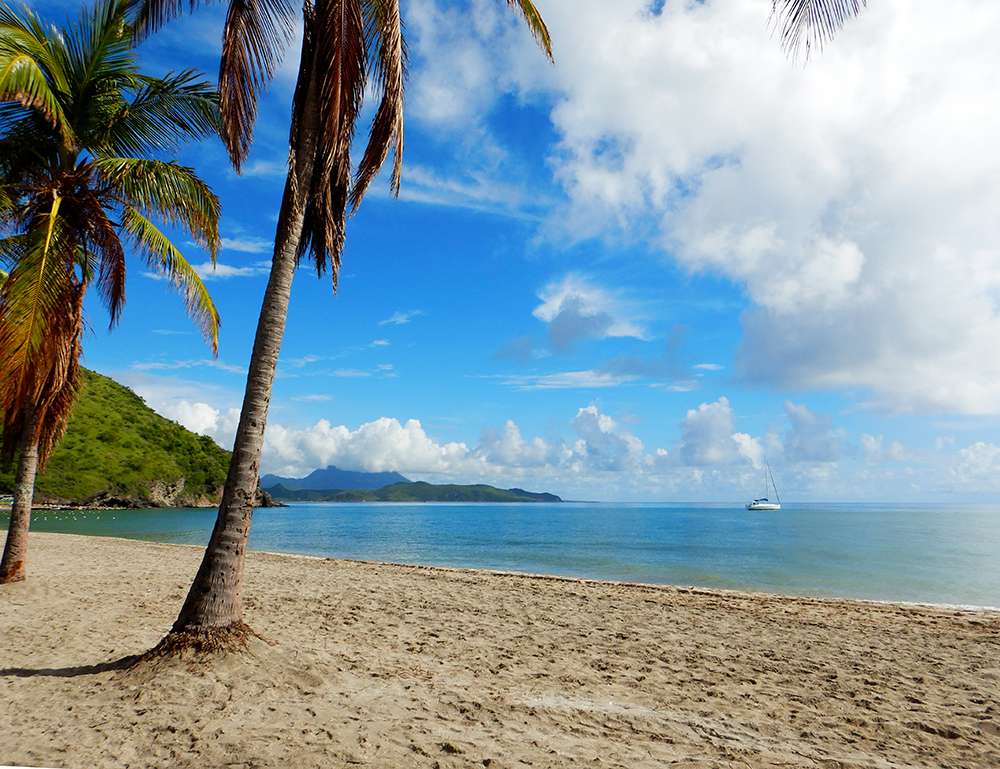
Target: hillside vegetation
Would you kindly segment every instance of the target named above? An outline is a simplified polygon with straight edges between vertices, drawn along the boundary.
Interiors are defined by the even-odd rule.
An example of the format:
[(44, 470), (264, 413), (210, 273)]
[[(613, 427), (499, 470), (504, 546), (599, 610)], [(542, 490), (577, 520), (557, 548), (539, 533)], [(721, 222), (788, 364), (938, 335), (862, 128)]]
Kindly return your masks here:
[(553, 494), (528, 492), (521, 489), (501, 489), (487, 485), (440, 485), (423, 482), (394, 483), (376, 490), (292, 490), (279, 484), (265, 489), (277, 500), (287, 501), (340, 502), (562, 502), (561, 498)]
[[(200, 436), (157, 414), (135, 393), (105, 376), (85, 369), (82, 390), (69, 421), (67, 432), (55, 450), (45, 472), (39, 477), (36, 487), (36, 501), (155, 506), (215, 505), (218, 500), (228, 467), (229, 454), (208, 437)], [(13, 488), (14, 468), (0, 468), (0, 493), (9, 493)]]

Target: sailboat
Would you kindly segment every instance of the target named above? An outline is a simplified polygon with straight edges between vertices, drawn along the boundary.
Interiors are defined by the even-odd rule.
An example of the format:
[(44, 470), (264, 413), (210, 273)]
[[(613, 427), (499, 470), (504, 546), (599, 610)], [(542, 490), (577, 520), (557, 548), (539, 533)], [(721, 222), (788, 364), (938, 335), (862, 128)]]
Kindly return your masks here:
[[(768, 463), (765, 462), (764, 476), (765, 484), (765, 496), (755, 499), (746, 505), (747, 511), (776, 511), (781, 509), (781, 501)], [(768, 488), (773, 488), (776, 501), (771, 501), (768, 497)]]

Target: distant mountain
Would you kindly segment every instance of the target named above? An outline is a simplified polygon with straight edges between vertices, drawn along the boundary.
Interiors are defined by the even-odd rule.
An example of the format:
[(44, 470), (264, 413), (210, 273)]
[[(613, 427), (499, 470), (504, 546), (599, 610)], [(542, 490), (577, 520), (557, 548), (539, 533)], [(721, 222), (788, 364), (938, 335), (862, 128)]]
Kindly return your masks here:
[(280, 484), (287, 490), (297, 491), (302, 490), (376, 490), (392, 484), (410, 482), (407, 478), (396, 472), (367, 472), (342, 470), (332, 465), (322, 469), (317, 469), (304, 478), (290, 478), (269, 474), (261, 477), (261, 486), (266, 489)]
[[(156, 413), (133, 391), (109, 378), (84, 368), (81, 390), (70, 417), (67, 432), (56, 447), (46, 469), (36, 480), (36, 503), (64, 504), (77, 506), (156, 507), (214, 506), (219, 502), (231, 455), (208, 437), (198, 435)], [(0, 495), (13, 490), (14, 468), (0, 468)], [(266, 498), (258, 498), (258, 502), (268, 503)]]
[(290, 489), (282, 484), (265, 486), (265, 490), (278, 501), (341, 502), (548, 502), (552, 503), (563, 502), (559, 496), (547, 493), (535, 493), (516, 488), (506, 490), (487, 485), (437, 485), (424, 482), (402, 482), (371, 490), (340, 490)]

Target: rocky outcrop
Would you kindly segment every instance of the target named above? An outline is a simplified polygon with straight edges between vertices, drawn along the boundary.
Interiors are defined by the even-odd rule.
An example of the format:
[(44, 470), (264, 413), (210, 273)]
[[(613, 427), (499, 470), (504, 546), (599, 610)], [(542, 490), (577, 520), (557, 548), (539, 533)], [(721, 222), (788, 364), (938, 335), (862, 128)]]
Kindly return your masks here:
[[(82, 500), (73, 500), (41, 495), (36, 495), (36, 503), (38, 507), (127, 509), (162, 508), (209, 508), (218, 506), (221, 500), (222, 488), (220, 487), (211, 495), (191, 493), (185, 490), (186, 483), (184, 477), (173, 481), (154, 481), (142, 496), (123, 495), (110, 491), (104, 491)], [(258, 487), (254, 502), (255, 507), (277, 507), (286, 506), (282, 502), (275, 500), (269, 493)]]

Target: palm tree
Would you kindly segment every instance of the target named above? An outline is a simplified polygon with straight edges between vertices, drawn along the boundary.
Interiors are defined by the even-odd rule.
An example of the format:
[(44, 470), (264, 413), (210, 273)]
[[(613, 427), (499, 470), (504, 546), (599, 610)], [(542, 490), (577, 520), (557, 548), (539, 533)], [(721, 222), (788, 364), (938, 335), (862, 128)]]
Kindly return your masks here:
[[(390, 185), (395, 194), (399, 190), (404, 134), (403, 105), (406, 55), (399, 0), (303, 0), (304, 32), (291, 116), (288, 171), (277, 224), (271, 270), (260, 313), (232, 457), (217, 520), (198, 571), (174, 626), (155, 652), (168, 653), (189, 648), (206, 651), (242, 648), (251, 632), (243, 616), (244, 556), (250, 528), (264, 431), (295, 269), (307, 254), (320, 276), (329, 266), (335, 290), (346, 233), (346, 210), (356, 210), (391, 151), (394, 155)], [(219, 81), (222, 136), (237, 171), (249, 152), (259, 90), (268, 82), (292, 31), (292, 8), (283, 0), (230, 0), (223, 36)], [(180, 0), (143, 0), (135, 20), (141, 37), (197, 3)], [(380, 93), (366, 148), (353, 175), (350, 152), (366, 88), (372, 82)], [(507, 0), (508, 6), (518, 10), (546, 54), (551, 58), (551, 40), (543, 20), (531, 0)]]
[(16, 492), (0, 572), (0, 582), (24, 580), (28, 530), (35, 476), (64, 430), (78, 385), (84, 296), (90, 284), (95, 285), (115, 325), (125, 300), (126, 244), (182, 291), (189, 311), (216, 350), (220, 317), (200, 278), (155, 220), (183, 227), (216, 258), (220, 202), (195, 172), (177, 163), (150, 157), (177, 147), (181, 142), (217, 132), (218, 104), (214, 88), (190, 71), (152, 77), (139, 72), (125, 2), (104, 0), (66, 31), (45, 25), (29, 8), (20, 13), (0, 3), (0, 236), (0, 262), (10, 267), (0, 288), (0, 407), (3, 413), (2, 455), (17, 458)]

